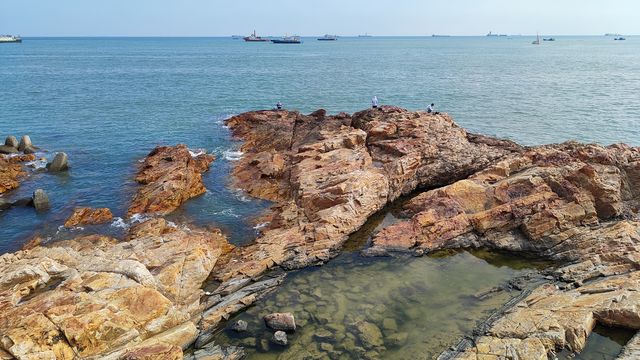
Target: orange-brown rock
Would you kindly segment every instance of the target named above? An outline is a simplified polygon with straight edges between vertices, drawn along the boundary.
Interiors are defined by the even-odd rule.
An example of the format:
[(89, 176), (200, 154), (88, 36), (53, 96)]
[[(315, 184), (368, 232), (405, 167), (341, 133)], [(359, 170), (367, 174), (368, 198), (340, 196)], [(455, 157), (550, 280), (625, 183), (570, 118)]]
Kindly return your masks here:
[(186, 146), (181, 144), (173, 147), (161, 146), (154, 149), (145, 159), (135, 179), (141, 185), (133, 199), (127, 215), (140, 214), (167, 214), (173, 211), (190, 198), (203, 194), (206, 190), (202, 181), (202, 173), (208, 170), (215, 157), (209, 154), (193, 155)]
[(84, 225), (91, 225), (102, 224), (110, 221), (114, 218), (109, 208), (104, 208), (94, 209), (92, 208), (82, 207), (80, 208), (76, 208), (70, 217), (65, 221), (64, 225), (66, 228), (70, 228), (79, 226)]
[(422, 112), (412, 112), (394, 107), (383, 107), (376, 110), (368, 110), (351, 115), (343, 113), (329, 117), (323, 109), (308, 115), (285, 111), (261, 111), (242, 114), (228, 120), (227, 124), (235, 136), (243, 140), (242, 151), (244, 155), (234, 168), (234, 185), (243, 188), (251, 195), (277, 202), (271, 224), (251, 246), (236, 249), (231, 264), (215, 274), (221, 281), (240, 276), (256, 276), (276, 264), (291, 269), (325, 261), (336, 255), (348, 235), (359, 229), (370, 216), (403, 194), (407, 194), (421, 186), (432, 187), (467, 176), (497, 161), (506, 155), (522, 150), (516, 144), (469, 134), (455, 124), (446, 114), (432, 115)]
[(19, 187), (20, 183), (19, 179), (27, 174), (23, 169), (21, 164), (15, 158), (19, 157), (5, 157), (4, 155), (0, 155), (0, 194), (1, 194)]
[(76, 359), (81, 358), (123, 359), (177, 358), (181, 351), (195, 341), (198, 331), (194, 323), (203, 310), (201, 299), (203, 294), (202, 285), (218, 260), (230, 247), (219, 232), (175, 229), (171, 232), (161, 231), (161, 235), (150, 234), (141, 236), (127, 242), (119, 242), (112, 238), (96, 235), (82, 237), (0, 256), (0, 349), (16, 358)]

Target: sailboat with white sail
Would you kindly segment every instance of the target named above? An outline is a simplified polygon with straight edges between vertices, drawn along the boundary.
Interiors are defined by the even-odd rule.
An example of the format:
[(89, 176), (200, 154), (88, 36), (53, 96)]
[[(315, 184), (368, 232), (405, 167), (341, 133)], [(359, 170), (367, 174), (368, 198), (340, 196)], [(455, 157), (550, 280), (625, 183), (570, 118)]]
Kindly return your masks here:
[(540, 45), (540, 38), (538, 33), (537, 32), (536, 38), (537, 39), (533, 41), (532, 44), (535, 45)]

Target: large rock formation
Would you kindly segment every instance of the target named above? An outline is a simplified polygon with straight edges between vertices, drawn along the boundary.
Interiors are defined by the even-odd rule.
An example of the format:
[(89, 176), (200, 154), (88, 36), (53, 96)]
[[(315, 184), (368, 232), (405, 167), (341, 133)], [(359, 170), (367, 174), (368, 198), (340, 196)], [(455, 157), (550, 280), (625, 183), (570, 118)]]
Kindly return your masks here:
[(0, 194), (1, 194), (19, 187), (21, 178), (27, 175), (23, 168), (22, 163), (35, 160), (35, 155), (31, 154), (28, 155), (10, 156), (0, 155)]
[(64, 225), (66, 228), (70, 228), (83, 225), (89, 225), (102, 224), (112, 220), (113, 216), (111, 211), (107, 208), (102, 208), (96, 209), (84, 207), (80, 207), (75, 209), (68, 219), (65, 221)]
[(405, 205), (404, 210), (411, 218), (383, 229), (372, 240), (373, 247), (365, 252), (376, 254), (392, 251), (412, 250), (420, 254), (446, 248), (475, 247), (484, 246), (496, 249), (523, 252), (552, 259), (568, 265), (557, 270), (557, 278), (566, 283), (561, 289), (553, 285), (546, 285), (536, 290), (493, 326), (463, 358), (495, 354), (510, 348), (514, 354), (526, 352), (513, 359), (546, 358), (548, 352), (564, 348), (580, 352), (596, 323), (640, 329), (640, 309), (636, 309), (640, 260), (640, 223), (631, 219), (637, 219), (640, 196), (640, 149), (619, 145), (606, 147), (573, 143), (536, 147), (519, 154), (514, 154), (464, 180), (420, 194)]
[(206, 154), (194, 155), (185, 145), (181, 144), (174, 147), (163, 146), (155, 148), (146, 158), (135, 179), (141, 186), (137, 192), (128, 211), (128, 215), (147, 213), (164, 215), (173, 211), (188, 199), (203, 194), (206, 190), (202, 182), (202, 173), (208, 170), (209, 166), (214, 159), (214, 155)]
[(143, 353), (147, 359), (155, 359), (154, 354), (182, 354), (182, 349), (193, 343), (198, 333), (195, 324), (203, 309), (201, 301), (202, 285), (218, 260), (231, 247), (219, 232), (179, 229), (167, 226), (165, 221), (154, 220), (154, 233), (149, 235), (137, 230), (138, 237), (127, 242), (118, 242), (111, 238), (95, 235), (55, 243), (45, 247), (41, 246), (0, 257), (0, 349), (18, 359), (98, 359), (139, 359)]
[(410, 112), (399, 108), (386, 106), (380, 109), (362, 111), (351, 116), (343, 113), (328, 117), (322, 109), (309, 115), (284, 111), (263, 111), (247, 113), (228, 119), (227, 124), (235, 136), (243, 140), (242, 151), (245, 155), (234, 168), (235, 184), (254, 196), (277, 202), (270, 225), (252, 246), (237, 249), (231, 258), (235, 260), (224, 272), (216, 274), (221, 281), (240, 276), (254, 276), (275, 265), (291, 268), (298, 268), (327, 260), (336, 255), (348, 235), (359, 229), (369, 217), (390, 202), (422, 186), (431, 187), (448, 183), (467, 176), (522, 148), (513, 143), (470, 134), (458, 127), (447, 114), (432, 115), (422, 112)]

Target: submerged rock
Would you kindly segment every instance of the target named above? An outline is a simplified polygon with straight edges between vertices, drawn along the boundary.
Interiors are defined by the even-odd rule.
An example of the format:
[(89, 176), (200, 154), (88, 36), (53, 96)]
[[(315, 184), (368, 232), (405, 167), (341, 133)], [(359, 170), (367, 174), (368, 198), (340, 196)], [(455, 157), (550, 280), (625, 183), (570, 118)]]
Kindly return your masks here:
[(67, 154), (63, 152), (58, 152), (55, 156), (52, 162), (48, 164), (47, 165), (48, 170), (52, 172), (59, 172), (67, 170), (69, 166), (68, 165), (68, 158)]
[(264, 316), (263, 320), (265, 321), (266, 326), (274, 330), (292, 331), (296, 331), (296, 327), (295, 320), (293, 314), (289, 313), (274, 313)]
[(83, 225), (91, 225), (102, 224), (110, 221), (114, 218), (109, 208), (92, 209), (94, 208), (80, 207), (82, 208), (76, 208), (70, 217), (65, 221), (64, 226), (67, 228), (71, 228)]
[(238, 320), (232, 324), (231, 329), (237, 332), (243, 332), (247, 331), (248, 325), (248, 324), (246, 321), (242, 320)]
[(45, 191), (41, 189), (38, 189), (34, 191), (32, 198), (32, 203), (36, 211), (41, 212), (49, 210), (50, 206), (49, 200), (48, 196)]
[(367, 348), (374, 348), (384, 346), (384, 343), (382, 333), (378, 327), (374, 324), (366, 321), (358, 321), (354, 326), (356, 335), (357, 335), (363, 345)]
[(272, 338), (272, 342), (278, 345), (285, 346), (288, 344), (288, 341), (286, 332), (282, 331), (276, 331), (273, 336)]
[(172, 147), (156, 147), (146, 158), (135, 179), (141, 185), (133, 199), (127, 215), (140, 214), (167, 214), (173, 211), (183, 203), (189, 199), (202, 194), (206, 191), (202, 179), (202, 173), (208, 170), (210, 165), (214, 160), (214, 155), (202, 154), (194, 157), (185, 144)]

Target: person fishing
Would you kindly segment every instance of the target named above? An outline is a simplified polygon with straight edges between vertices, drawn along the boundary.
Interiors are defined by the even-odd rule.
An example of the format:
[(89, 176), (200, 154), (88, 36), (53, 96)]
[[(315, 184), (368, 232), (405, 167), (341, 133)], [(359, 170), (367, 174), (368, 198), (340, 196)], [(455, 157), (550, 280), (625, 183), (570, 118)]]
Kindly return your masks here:
[(277, 110), (282, 110), (283, 106), (282, 102), (278, 101), (276, 105)]
[(374, 96), (371, 101), (372, 105), (373, 110), (374, 109), (378, 108), (379, 104), (377, 97), (378, 96)]
[(432, 103), (427, 107), (427, 113), (429, 113), (430, 114), (436, 112), (434, 111), (435, 109), (435, 105), (436, 104)]

